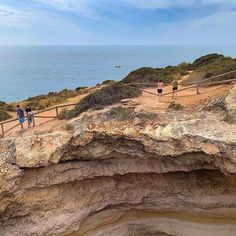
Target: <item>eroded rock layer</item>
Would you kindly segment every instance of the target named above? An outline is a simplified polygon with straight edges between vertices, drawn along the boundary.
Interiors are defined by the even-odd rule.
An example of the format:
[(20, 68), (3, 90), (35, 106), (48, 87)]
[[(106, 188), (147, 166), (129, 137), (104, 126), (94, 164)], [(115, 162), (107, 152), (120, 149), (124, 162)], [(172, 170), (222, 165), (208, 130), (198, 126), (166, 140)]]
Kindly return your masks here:
[[(99, 111), (89, 112), (70, 122), (64, 127), (58, 127), (57, 131), (51, 130), (38, 133), (26, 133), (17, 138), (6, 138), (0, 141), (0, 236), (34, 235), (109, 236), (216, 236), (236, 236), (236, 126), (234, 122), (226, 123), (228, 114), (223, 115), (200, 113), (193, 114), (171, 113), (153, 114), (131, 108), (115, 106)], [(231, 117), (234, 116), (233, 106), (228, 105)], [(229, 102), (234, 98), (231, 91)]]

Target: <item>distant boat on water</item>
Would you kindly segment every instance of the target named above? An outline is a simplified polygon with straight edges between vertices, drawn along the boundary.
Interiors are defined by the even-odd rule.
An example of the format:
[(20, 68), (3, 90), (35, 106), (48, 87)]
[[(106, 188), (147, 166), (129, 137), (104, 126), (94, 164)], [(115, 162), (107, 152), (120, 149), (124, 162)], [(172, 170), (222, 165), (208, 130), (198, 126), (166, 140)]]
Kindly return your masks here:
[(121, 68), (121, 65), (115, 65), (115, 68)]

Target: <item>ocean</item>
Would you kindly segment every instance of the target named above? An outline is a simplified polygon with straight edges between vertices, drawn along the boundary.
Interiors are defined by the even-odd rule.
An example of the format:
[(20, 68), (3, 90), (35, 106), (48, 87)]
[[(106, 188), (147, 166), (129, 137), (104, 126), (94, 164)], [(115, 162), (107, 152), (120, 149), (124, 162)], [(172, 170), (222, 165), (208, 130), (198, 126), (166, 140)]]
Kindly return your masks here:
[[(236, 46), (0, 46), (0, 101), (8, 102), (22, 100), (34, 95), (45, 94), (51, 91), (59, 91), (66, 88), (71, 89), (82, 86), (93, 86), (105, 80), (121, 80), (129, 73), (134, 70), (141, 67), (162, 67), (170, 65), (176, 65), (184, 61), (190, 62), (203, 55), (214, 52), (221, 53), (227, 56), (236, 57)], [(121, 68), (115, 68), (115, 65), (121, 65)]]

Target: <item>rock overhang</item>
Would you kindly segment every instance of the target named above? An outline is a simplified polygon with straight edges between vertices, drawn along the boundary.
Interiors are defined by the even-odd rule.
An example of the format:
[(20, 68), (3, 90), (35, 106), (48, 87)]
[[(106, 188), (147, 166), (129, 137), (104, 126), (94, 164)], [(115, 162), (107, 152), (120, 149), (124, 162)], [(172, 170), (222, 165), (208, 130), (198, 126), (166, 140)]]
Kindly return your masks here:
[[(8, 138), (1, 140), (0, 165), (1, 169), (0, 176), (1, 180), (0, 189), (0, 222), (2, 226), (0, 230), (1, 235), (66, 235), (74, 232), (74, 235), (112, 235), (112, 230), (121, 235), (129, 235), (128, 233), (164, 235), (196, 235), (200, 233), (207, 235), (216, 235), (224, 229), (227, 236), (234, 235), (236, 218), (236, 176), (236, 127), (234, 123), (229, 123), (215, 115), (201, 114), (189, 114), (173, 113), (159, 114), (155, 117), (147, 113), (140, 116), (138, 111), (129, 108), (128, 112), (122, 112), (123, 107), (117, 107), (119, 120), (111, 111), (113, 108), (89, 112), (69, 122), (74, 130), (67, 131), (62, 129), (48, 132), (25, 134), (17, 138)], [(178, 225), (184, 229), (191, 228), (191, 232), (181, 231)], [(14, 228), (21, 222), (23, 227)], [(105, 228), (106, 215), (109, 219)], [(196, 230), (202, 228), (201, 232)]]

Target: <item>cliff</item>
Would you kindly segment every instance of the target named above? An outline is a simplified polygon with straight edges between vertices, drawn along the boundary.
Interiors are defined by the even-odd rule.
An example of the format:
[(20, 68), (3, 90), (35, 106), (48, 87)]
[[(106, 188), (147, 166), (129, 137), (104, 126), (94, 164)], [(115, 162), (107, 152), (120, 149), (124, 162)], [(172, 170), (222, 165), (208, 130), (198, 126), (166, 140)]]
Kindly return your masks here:
[[(184, 75), (190, 75), (188, 79), (184, 82), (196, 82), (200, 80), (208, 78), (228, 72), (236, 70), (236, 58), (227, 57), (223, 55), (214, 53), (199, 57), (191, 63), (183, 62), (176, 66), (168, 66), (164, 68), (154, 68), (146, 67), (140, 68), (132, 72), (125, 77), (122, 82), (127, 84), (138, 83), (157, 83), (160, 79), (167, 83), (171, 82), (174, 78), (179, 79)], [(223, 80), (234, 79), (236, 74), (232, 75), (221, 76), (218, 80)], [(190, 70), (192, 72), (189, 74)]]
[(236, 85), (224, 101), (225, 109), (224, 113), (192, 112), (193, 113), (174, 112), (152, 113), (135, 108), (117, 104), (98, 111), (91, 111), (84, 113), (55, 130), (50, 130), (39, 132), (28, 132), (19, 137), (8, 137), (0, 141), (0, 236), (36, 235), (109, 236), (140, 235), (205, 236), (236, 236), (236, 132), (235, 115)]

